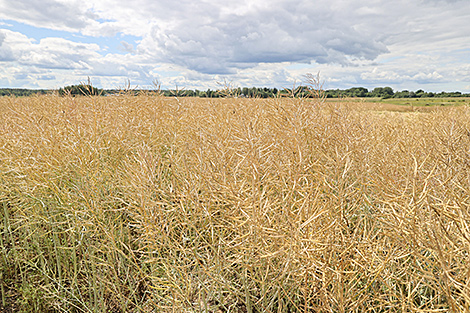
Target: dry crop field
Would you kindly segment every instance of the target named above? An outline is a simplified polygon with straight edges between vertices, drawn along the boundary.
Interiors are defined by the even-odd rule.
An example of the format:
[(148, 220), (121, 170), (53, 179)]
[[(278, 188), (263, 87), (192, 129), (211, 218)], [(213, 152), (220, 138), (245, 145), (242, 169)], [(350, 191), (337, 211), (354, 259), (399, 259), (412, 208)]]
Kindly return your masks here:
[(437, 108), (426, 112), (393, 113), (355, 103), (286, 98), (278, 99), (219, 99), (171, 98), (149, 95), (110, 97), (72, 97), (44, 96), (24, 98), (0, 97), (0, 311), (5, 312), (437, 312), (470, 312), (470, 109), (466, 106)]

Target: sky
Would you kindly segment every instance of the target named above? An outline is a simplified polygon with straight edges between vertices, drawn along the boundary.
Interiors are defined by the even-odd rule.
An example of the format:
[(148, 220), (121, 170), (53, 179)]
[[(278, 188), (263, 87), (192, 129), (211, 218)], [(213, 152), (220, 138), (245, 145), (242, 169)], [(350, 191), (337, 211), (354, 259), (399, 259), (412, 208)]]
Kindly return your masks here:
[(90, 80), (95, 87), (108, 89), (123, 88), (129, 84), (134, 88), (151, 89), (156, 81), (164, 88), (216, 89), (223, 83), (236, 87), (265, 87), (288, 88), (301, 84), (306, 73), (319, 74), (325, 89), (364, 87), (369, 88), (389, 86), (396, 90), (455, 91), (470, 92), (470, 0), (197, 0), (20, 0), (0, 0), (0, 87), (54, 89)]

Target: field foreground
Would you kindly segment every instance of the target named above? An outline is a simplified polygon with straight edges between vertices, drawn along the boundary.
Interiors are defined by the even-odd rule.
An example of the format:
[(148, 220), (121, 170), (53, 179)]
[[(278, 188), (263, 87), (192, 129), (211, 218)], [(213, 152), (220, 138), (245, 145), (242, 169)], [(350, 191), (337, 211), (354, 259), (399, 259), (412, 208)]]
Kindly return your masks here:
[(166, 98), (154, 96), (90, 97), (79, 98), (46, 96), (25, 98), (0, 98), (0, 312), (415, 312), (470, 312), (470, 107), (437, 108), (428, 112), (391, 113), (349, 102), (336, 103), (297, 99), (222, 99)]

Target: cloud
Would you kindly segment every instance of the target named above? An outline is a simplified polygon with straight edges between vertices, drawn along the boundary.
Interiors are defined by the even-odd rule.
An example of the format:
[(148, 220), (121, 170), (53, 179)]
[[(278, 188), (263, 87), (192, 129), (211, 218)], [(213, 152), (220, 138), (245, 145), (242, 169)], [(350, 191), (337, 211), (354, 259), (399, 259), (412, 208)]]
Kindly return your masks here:
[(22, 22), (33, 26), (59, 30), (76, 31), (85, 27), (94, 17), (92, 13), (84, 8), (80, 1), (72, 0), (61, 1), (51, 0), (36, 1), (32, 0), (24, 0), (20, 1), (8, 0), (0, 0), (0, 6), (2, 9), (0, 13), (0, 19), (7, 19)]
[(388, 51), (385, 45), (372, 36), (365, 36), (353, 28), (354, 24), (344, 21), (342, 11), (335, 13), (327, 12), (327, 1), (317, 1), (315, 7), (305, 0), (293, 6), (288, 0), (276, 4), (264, 3), (245, 12), (236, 9), (227, 12), (216, 6), (210, 13), (196, 18), (182, 19), (161, 25), (155, 23), (138, 48), (142, 53), (153, 54), (158, 61), (172, 60), (171, 62), (200, 72), (217, 74), (232, 73), (237, 69), (253, 67), (262, 62), (274, 63), (287, 62), (348, 64), (350, 59), (362, 59), (373, 60), (379, 55)]
[(25, 36), (23, 34), (4, 29), (0, 29), (0, 61), (9, 62), (16, 61), (21, 55), (31, 44), (32, 40), (29, 39)]
[[(19, 82), (28, 79), (35, 81), (48, 81), (52, 84), (54, 79), (65, 76), (64, 80), (74, 83), (88, 76), (108, 76), (127, 77), (140, 80), (149, 78), (146, 73), (152, 68), (138, 63), (143, 62), (141, 57), (126, 55), (108, 55), (103, 57), (100, 53), (100, 47), (96, 44), (76, 42), (61, 38), (45, 38), (37, 42), (19, 33), (4, 29), (0, 31), (0, 61), (10, 65), (5, 67), (4, 75), (7, 80), (13, 82)], [(61, 75), (55, 73), (57, 71), (65, 72)]]
[[(0, 0), (0, 19), (7, 19), (0, 28), (7, 28), (8, 20), (25, 23), (32, 26), (64, 31), (74, 35), (66, 38), (44, 38), (36, 42), (18, 31), (12, 35), (11, 30), (0, 30), (0, 62), (15, 69), (46, 71), (54, 71), (43, 75), (55, 75), (58, 81), (67, 73), (72, 77), (83, 75), (98, 75), (104, 84), (129, 77), (141, 84), (157, 75), (170, 84), (180, 82), (207, 87), (207, 81), (226, 77), (243, 85), (286, 85), (307, 71), (316, 72), (321, 69), (331, 83), (340, 88), (355, 84), (374, 85), (387, 83), (399, 87), (409, 82), (415, 84), (433, 84), (465, 81), (470, 74), (459, 68), (468, 63), (468, 43), (470, 1), (462, 0), (367, 0), (297, 0), (222, 1), (218, 0), (161, 0), (157, 1), (145, 0), (126, 1), (120, 0), (46, 0), (39, 2), (31, 0)], [(114, 50), (105, 50), (96, 38), (114, 38), (117, 43)], [(120, 37), (131, 34), (137, 40)], [(56, 71), (65, 71), (63, 76)]]
[(45, 74), (47, 75), (39, 75), (38, 78), (40, 80), (45, 80), (49, 81), (57, 79), (56, 78), (56, 76), (54, 75), (49, 75)]
[(125, 41), (121, 41), (122, 49), (126, 52), (130, 53), (134, 53), (137, 51), (135, 50), (133, 45)]
[(25, 65), (34, 66), (41, 68), (70, 70), (71, 69), (83, 69), (87, 67), (87, 61), (93, 58), (99, 57), (99, 46), (95, 44), (76, 43), (62, 38), (46, 38), (41, 40), (38, 44), (32, 44), (29, 51), (23, 51), (22, 55), (18, 62)]
[(10, 47), (9, 47), (5, 44), (4, 43), (6, 38), (6, 34), (4, 32), (0, 31), (0, 62), (4, 62), (11, 61), (15, 58), (13, 58), (13, 53)]
[[(153, 57), (154, 61), (173, 63), (202, 73), (219, 74), (230, 74), (241, 68), (253, 67), (260, 62), (279, 63), (279, 62), (328, 63), (348, 64), (350, 58), (372, 60), (379, 55), (388, 51), (384, 44), (372, 36), (365, 36), (353, 28), (354, 24), (344, 19), (345, 8), (339, 7), (334, 10), (330, 8), (331, 0), (318, 0), (314, 5), (309, 1), (301, 1), (294, 4), (290, 1), (260, 1), (255, 4), (243, 1), (228, 5), (219, 1), (160, 1), (156, 2), (141, 0), (132, 3), (120, 1), (86, 1), (79, 4), (73, 1), (65, 2), (54, 0), (46, 0), (46, 2), (22, 1), (20, 5), (12, 4), (13, 0), (1, 0), (8, 8), (0, 17), (8, 17), (34, 26), (73, 31), (94, 36), (112, 36), (119, 32), (141, 35), (143, 39), (137, 50)], [(134, 29), (133, 25), (140, 25), (139, 30)]]
[(372, 71), (363, 73), (361, 75), (361, 79), (368, 81), (372, 81), (383, 84), (391, 84), (400, 83), (406, 81), (411, 81), (416, 82), (420, 84), (426, 84), (435, 83), (443, 80), (444, 76), (437, 71), (418, 72), (414, 71), (401, 72), (401, 73), (396, 70), (379, 70), (376, 66)]

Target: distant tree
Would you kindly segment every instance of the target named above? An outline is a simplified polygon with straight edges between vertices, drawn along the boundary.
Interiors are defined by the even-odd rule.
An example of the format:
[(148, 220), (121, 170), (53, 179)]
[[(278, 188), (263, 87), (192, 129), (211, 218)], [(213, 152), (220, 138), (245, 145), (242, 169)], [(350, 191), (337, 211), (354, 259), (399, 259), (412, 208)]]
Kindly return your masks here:
[(345, 90), (346, 95), (349, 97), (366, 97), (368, 93), (368, 91), (366, 88), (362, 87), (355, 87)]
[(426, 96), (425, 92), (421, 89), (420, 89), (416, 91), (415, 94), (417, 98), (421, 98)]
[(249, 88), (245, 87), (244, 88), (243, 86), (242, 91), (241, 93), (246, 97), (250, 96), (249, 95)]
[(462, 93), (457, 91), (458, 92), (453, 92), (449, 93), (449, 96), (452, 97), (461, 97), (462, 95)]
[(383, 89), (383, 93), (385, 97), (388, 96), (388, 97), (392, 97), (394, 94), (394, 92), (392, 88), (390, 87), (384, 87)]
[(397, 92), (394, 94), (394, 98), (409, 98), (410, 96), (410, 92), (407, 90), (402, 90), (404, 91)]
[(390, 87), (377, 87), (376, 89), (375, 87), (371, 94), (374, 97), (380, 97), (385, 99), (388, 98), (392, 97), (394, 94), (393, 89)]
[(66, 95), (80, 96), (80, 95), (84, 96), (99, 95), (103, 92), (99, 89), (88, 84), (81, 84), (79, 85), (73, 85), (64, 87), (59, 89), (59, 93), (61, 96)]
[(381, 97), (383, 89), (382, 87), (377, 87), (373, 89), (371, 93), (372, 96), (375, 97)]

